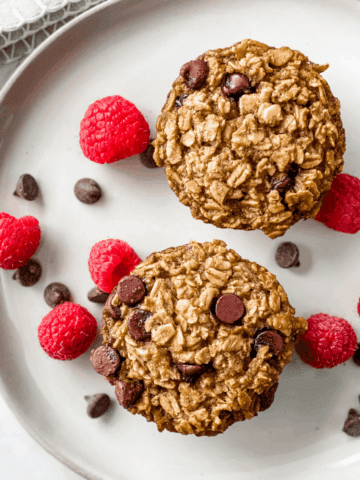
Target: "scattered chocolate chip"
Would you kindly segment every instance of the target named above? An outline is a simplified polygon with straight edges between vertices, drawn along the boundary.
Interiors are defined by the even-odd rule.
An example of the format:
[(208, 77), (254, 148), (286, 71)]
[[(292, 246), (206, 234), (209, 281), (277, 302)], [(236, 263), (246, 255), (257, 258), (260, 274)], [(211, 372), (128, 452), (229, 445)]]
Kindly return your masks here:
[(115, 306), (112, 304), (112, 300), (113, 300), (116, 294), (116, 291), (110, 293), (107, 300), (106, 301), (105, 305), (108, 309), (112, 318), (115, 320), (117, 320), (121, 319), (121, 310), (120, 306)]
[(209, 68), (207, 62), (201, 59), (196, 59), (196, 60), (188, 62), (181, 67), (180, 74), (187, 82), (188, 88), (192, 89), (196, 89), (201, 87), (205, 80), (209, 72)]
[(150, 139), (149, 143), (146, 149), (141, 153), (140, 154), (140, 161), (145, 167), (150, 168), (158, 168), (158, 166), (155, 162), (153, 156), (155, 148), (152, 144), (153, 140), (154, 139)]
[(263, 411), (267, 409), (271, 406), (273, 402), (275, 397), (275, 393), (278, 387), (278, 383), (276, 383), (270, 387), (267, 391), (259, 395), (260, 403), (260, 407), (259, 411)]
[(109, 345), (102, 345), (96, 349), (91, 352), (91, 357), (90, 359), (93, 367), (97, 373), (104, 376), (108, 376), (114, 374), (120, 365), (121, 361), (119, 353)]
[(125, 408), (128, 408), (133, 405), (142, 393), (144, 389), (144, 384), (141, 382), (134, 382), (128, 383), (120, 380), (116, 382), (115, 389), (115, 394), (118, 400), (119, 404)]
[(221, 296), (216, 300), (215, 307), (215, 314), (218, 319), (223, 322), (228, 324), (232, 324), (238, 320), (242, 318), (245, 312), (245, 307), (242, 301), (237, 295), (233, 294), (227, 294)]
[(269, 346), (269, 352), (274, 355), (278, 355), (282, 349), (283, 345), (283, 341), (281, 335), (276, 332), (272, 330), (267, 330), (260, 333), (255, 339), (254, 346), (255, 350), (257, 350), (264, 345)]
[(45, 288), (44, 295), (45, 300), (48, 305), (53, 308), (65, 302), (71, 302), (71, 296), (70, 292), (67, 287), (63, 284), (56, 282), (50, 284)]
[(238, 99), (241, 96), (252, 91), (251, 86), (249, 80), (245, 75), (237, 73), (229, 74), (226, 76), (224, 85), (222, 87), (222, 91), (224, 95)]
[(357, 366), (360, 366), (360, 344), (357, 344), (357, 348), (352, 358), (354, 362)]
[(87, 178), (83, 178), (78, 181), (75, 185), (74, 190), (75, 196), (82, 202), (86, 204), (92, 204), (97, 202), (101, 197), (101, 190), (99, 185), (94, 180)]
[(111, 403), (110, 397), (106, 394), (97, 394), (93, 395), (84, 397), (88, 403), (87, 412), (88, 416), (92, 418), (97, 418), (103, 415), (110, 407)]
[(119, 282), (117, 286), (117, 293), (121, 301), (122, 302), (127, 305), (133, 305), (140, 302), (144, 297), (146, 293), (145, 286), (143, 282), (139, 277), (134, 275), (130, 275), (122, 278)]
[(296, 267), (300, 266), (299, 257), (299, 251), (297, 245), (291, 242), (282, 242), (278, 247), (275, 256), (275, 260), (278, 266), (285, 268)]
[(35, 285), (39, 280), (41, 276), (42, 271), (42, 267), (38, 261), (33, 259), (29, 259), (26, 264), (18, 268), (15, 272), (12, 278), (18, 281), (21, 285), (26, 287)]
[(23, 174), (19, 178), (14, 195), (22, 198), (28, 201), (32, 201), (36, 199), (39, 193), (39, 189), (36, 180), (29, 174)]
[(94, 303), (97, 303), (104, 304), (108, 298), (109, 294), (100, 290), (97, 286), (95, 287), (89, 291), (87, 296), (88, 300)]
[(182, 375), (182, 379), (187, 382), (191, 383), (197, 380), (197, 379), (203, 372), (204, 371), (202, 366), (198, 365), (188, 364), (176, 364), (177, 368), (178, 368)]
[(342, 431), (351, 436), (355, 437), (360, 436), (360, 416), (358, 412), (354, 409), (350, 409), (348, 415), (347, 419), (345, 421)]
[(176, 98), (175, 101), (175, 108), (181, 108), (179, 107), (183, 106), (185, 99), (189, 96), (186, 94), (182, 94)]
[(146, 332), (145, 327), (145, 322), (152, 316), (151, 312), (142, 310), (139, 309), (133, 312), (129, 318), (128, 321), (129, 330), (134, 339), (138, 341), (148, 342), (151, 341), (151, 332)]

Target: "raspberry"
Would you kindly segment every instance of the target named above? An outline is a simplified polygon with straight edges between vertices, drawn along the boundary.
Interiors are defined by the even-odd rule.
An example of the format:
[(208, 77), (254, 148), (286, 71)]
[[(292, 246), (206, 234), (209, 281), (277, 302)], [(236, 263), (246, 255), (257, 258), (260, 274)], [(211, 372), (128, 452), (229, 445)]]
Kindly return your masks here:
[(117, 161), (140, 153), (144, 151), (149, 143), (150, 133), (149, 126), (144, 117), (134, 104), (118, 95), (106, 97), (96, 101), (89, 106), (80, 125), (80, 145), (84, 155), (92, 161), (102, 164), (107, 163), (112, 163)]
[(323, 223), (328, 227), (341, 232), (354, 234), (360, 230), (360, 179), (347, 174), (339, 174), (333, 181), (331, 188), (325, 196), (322, 207), (316, 217), (317, 220)]
[(358, 313), (360, 317), (360, 297), (358, 303), (357, 307)]
[(341, 318), (335, 317), (320, 313), (312, 316), (308, 320), (308, 330), (303, 334), (299, 336), (299, 341), (296, 345), (296, 351), (303, 361), (315, 368), (331, 368), (350, 359), (356, 350), (357, 342), (355, 333), (349, 322)]
[(109, 293), (118, 283), (120, 279), (127, 275), (142, 261), (131, 247), (124, 241), (117, 239), (109, 239), (100, 241), (93, 246), (90, 253), (88, 264), (90, 274), (95, 284), (103, 291)]
[(44, 350), (50, 357), (60, 360), (70, 360), (76, 358), (82, 354), (87, 350), (94, 339), (97, 331), (97, 323), (95, 319), (84, 307), (70, 302), (66, 302), (59, 305), (47, 314), (40, 323), (38, 330), (38, 336), (40, 344)]
[(0, 267), (4, 269), (15, 269), (20, 267), (25, 264), (36, 251), (40, 242), (41, 232), (37, 218), (30, 216), (25, 216), (18, 219), (4, 212), (0, 212)]

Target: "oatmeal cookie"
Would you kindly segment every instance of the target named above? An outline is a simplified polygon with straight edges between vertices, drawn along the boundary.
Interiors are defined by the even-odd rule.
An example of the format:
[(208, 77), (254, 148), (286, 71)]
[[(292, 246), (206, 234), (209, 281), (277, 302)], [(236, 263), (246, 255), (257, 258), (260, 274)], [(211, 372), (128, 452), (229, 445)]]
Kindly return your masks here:
[(210, 50), (182, 67), (157, 121), (157, 136), (154, 142), (154, 159), (158, 166), (164, 165), (169, 184), (182, 203), (190, 207), (193, 217), (218, 227), (248, 230), (260, 229), (271, 238), (282, 236), (289, 227), (301, 219), (314, 218), (320, 209), (325, 192), (329, 190), (334, 177), (342, 170), (345, 147), (345, 135), (340, 116), (340, 101), (332, 95), (328, 84), (321, 75), (329, 66), (311, 63), (305, 55), (288, 47), (274, 48), (252, 40), (244, 40), (228, 48)]
[(282, 369), (291, 360), (296, 337), (307, 329), (306, 319), (296, 317), (284, 291), (274, 275), (255, 263), (241, 258), (235, 251), (227, 249), (224, 242), (215, 240), (203, 244), (195, 242), (153, 254), (135, 268), (131, 275), (122, 279), (109, 297), (103, 310), (102, 323), (103, 345), (92, 352), (91, 360), (96, 371), (106, 377), (115, 387), (115, 393), (120, 404), (134, 414), (140, 414), (157, 424), (158, 429), (200, 436), (214, 436), (225, 431), (234, 422), (250, 419), (271, 405)]

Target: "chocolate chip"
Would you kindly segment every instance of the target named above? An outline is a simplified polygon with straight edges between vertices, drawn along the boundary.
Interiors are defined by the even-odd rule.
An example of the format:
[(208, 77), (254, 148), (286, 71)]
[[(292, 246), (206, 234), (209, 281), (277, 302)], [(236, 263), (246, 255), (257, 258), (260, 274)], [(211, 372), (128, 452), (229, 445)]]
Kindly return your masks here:
[(229, 74), (226, 76), (224, 85), (222, 87), (222, 92), (227, 96), (232, 97), (236, 99), (243, 95), (247, 93), (251, 93), (251, 86), (249, 80), (245, 75), (237, 73)]
[(86, 204), (92, 204), (97, 202), (101, 197), (101, 190), (99, 185), (94, 180), (87, 178), (83, 178), (78, 181), (75, 185), (74, 190), (75, 196), (82, 202)]
[(187, 82), (187, 86), (191, 89), (195, 89), (200, 88), (206, 79), (207, 75), (208, 75), (209, 69), (207, 62), (201, 59), (196, 59), (196, 60), (188, 62), (181, 67), (180, 74)]
[(269, 352), (274, 355), (278, 355), (283, 347), (283, 341), (281, 335), (276, 332), (272, 330), (267, 330), (260, 333), (255, 339), (254, 346), (255, 350), (259, 350), (259, 348), (265, 345), (269, 347)]
[(297, 245), (291, 242), (284, 242), (279, 245), (276, 252), (275, 256), (275, 260), (278, 266), (285, 268), (296, 267), (300, 266), (299, 257), (299, 251)]
[(357, 344), (357, 348), (352, 358), (354, 362), (357, 366), (360, 366), (360, 344)]
[(133, 312), (129, 318), (128, 321), (129, 330), (134, 339), (138, 341), (148, 342), (151, 341), (151, 332), (146, 332), (145, 327), (145, 322), (152, 316), (151, 312), (145, 311), (140, 309)]
[(29, 174), (23, 174), (19, 178), (14, 195), (22, 198), (28, 201), (32, 201), (36, 199), (39, 193), (39, 189), (36, 180)]
[(109, 294), (100, 290), (97, 286), (95, 287), (89, 291), (87, 296), (88, 300), (94, 303), (97, 303), (104, 304), (108, 298)]
[(175, 108), (181, 108), (179, 107), (183, 106), (185, 99), (189, 96), (186, 94), (181, 94), (180, 96), (176, 97), (175, 102)]
[(298, 165), (292, 164), (289, 171), (285, 175), (280, 178), (275, 178), (274, 176), (271, 180), (271, 190), (277, 190), (284, 199), (286, 192), (294, 188), (297, 174), (298, 175), (300, 170)]
[(150, 139), (149, 143), (146, 149), (141, 153), (140, 154), (140, 161), (145, 167), (150, 168), (158, 168), (158, 166), (155, 162), (153, 156), (155, 148), (152, 144), (153, 140), (154, 139)]
[(112, 300), (113, 300), (116, 294), (116, 291), (110, 293), (104, 307), (107, 307), (111, 316), (114, 320), (118, 320), (121, 319), (121, 310), (120, 306), (115, 306), (112, 304)]
[(87, 412), (88, 416), (92, 418), (97, 418), (104, 414), (109, 408), (111, 404), (110, 397), (106, 394), (97, 394), (93, 395), (84, 397), (88, 403)]
[(199, 365), (187, 364), (176, 364), (177, 368), (178, 368), (182, 375), (182, 379), (187, 382), (191, 383), (197, 380), (197, 379), (203, 372), (203, 367)]
[(121, 301), (122, 302), (127, 305), (133, 305), (140, 302), (144, 297), (146, 293), (145, 286), (142, 280), (138, 277), (134, 275), (130, 275), (122, 278), (119, 282), (117, 286), (117, 293)]
[(115, 389), (115, 394), (118, 400), (119, 404), (125, 408), (128, 408), (133, 405), (142, 393), (144, 389), (144, 384), (141, 382), (134, 382), (128, 383), (120, 380), (116, 382)]
[(218, 319), (223, 322), (228, 324), (232, 324), (238, 320), (242, 318), (245, 312), (245, 307), (242, 301), (237, 295), (233, 294), (227, 294), (221, 296), (216, 300), (215, 307), (215, 314)]
[(29, 259), (26, 264), (18, 268), (14, 274), (12, 278), (18, 281), (21, 285), (26, 287), (35, 285), (39, 280), (41, 276), (42, 271), (42, 267), (38, 261), (33, 259)]
[(103, 345), (92, 351), (91, 357), (90, 359), (93, 367), (97, 373), (104, 376), (108, 376), (114, 374), (120, 365), (121, 361), (119, 353), (109, 345)]
[(276, 391), (278, 387), (278, 383), (276, 383), (270, 387), (267, 391), (259, 395), (260, 403), (260, 407), (259, 411), (263, 411), (269, 408), (270, 407), (274, 400)]
[(71, 302), (71, 296), (70, 292), (67, 287), (63, 284), (56, 282), (50, 284), (45, 288), (44, 295), (45, 300), (48, 305), (53, 308), (65, 302)]
[(360, 417), (359, 413), (355, 410), (354, 409), (350, 409), (347, 419), (345, 421), (342, 431), (351, 436), (355, 437), (360, 436)]

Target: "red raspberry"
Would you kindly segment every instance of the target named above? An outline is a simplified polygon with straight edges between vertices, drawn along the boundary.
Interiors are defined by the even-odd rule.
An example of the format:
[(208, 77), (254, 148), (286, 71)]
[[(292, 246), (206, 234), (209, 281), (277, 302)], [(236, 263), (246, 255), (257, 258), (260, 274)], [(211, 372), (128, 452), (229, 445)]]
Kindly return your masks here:
[(341, 232), (354, 234), (360, 230), (360, 180), (348, 174), (339, 174), (333, 181), (331, 188), (325, 196), (322, 207), (316, 217), (317, 220), (323, 223), (328, 227)]
[(308, 320), (308, 330), (303, 334), (299, 336), (299, 341), (296, 345), (296, 351), (303, 361), (315, 368), (331, 368), (350, 359), (356, 350), (357, 342), (355, 333), (349, 322), (341, 318), (335, 317), (320, 313), (312, 316)]
[(134, 104), (118, 95), (106, 97), (96, 101), (89, 106), (80, 125), (80, 145), (84, 155), (92, 161), (102, 164), (107, 163), (111, 163), (143, 152), (146, 148), (149, 142), (150, 133), (149, 126), (144, 117)]
[(97, 331), (97, 323), (94, 317), (82, 306), (69, 302), (64, 302), (56, 307), (45, 316), (41, 322), (38, 329), (38, 336), (40, 344), (44, 350), (50, 357), (60, 360), (70, 360), (76, 358), (82, 354), (87, 350), (94, 339)]
[(110, 239), (100, 241), (93, 246), (90, 253), (88, 264), (90, 274), (95, 284), (104, 292), (110, 293), (114, 287), (118, 284), (119, 280), (130, 273), (142, 261), (131, 247), (124, 241), (117, 239)]
[(37, 218), (30, 216), (25, 216), (18, 219), (4, 212), (0, 212), (0, 267), (4, 269), (17, 269), (26, 263), (36, 251), (40, 242), (41, 232)]
[(357, 307), (358, 313), (360, 317), (360, 297), (358, 303)]

